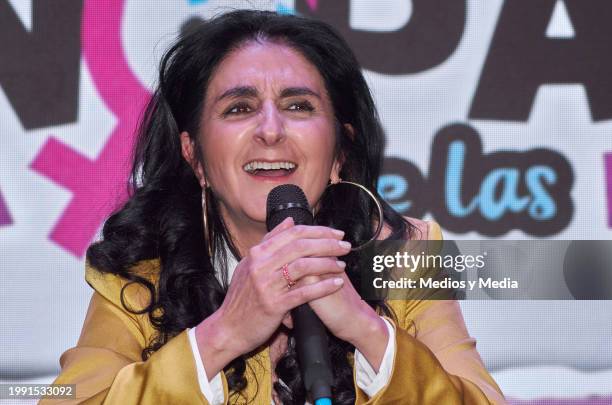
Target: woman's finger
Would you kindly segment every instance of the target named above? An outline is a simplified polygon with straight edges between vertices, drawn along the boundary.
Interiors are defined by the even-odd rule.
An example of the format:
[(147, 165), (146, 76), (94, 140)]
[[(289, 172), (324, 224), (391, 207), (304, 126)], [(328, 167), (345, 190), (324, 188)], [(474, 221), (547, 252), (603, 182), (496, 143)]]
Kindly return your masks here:
[(286, 264), (304, 257), (337, 257), (346, 255), (350, 252), (351, 244), (345, 241), (334, 239), (300, 239), (293, 242), (294, 243), (287, 244), (268, 257), (262, 265), (266, 268), (275, 269), (279, 269)]
[(299, 239), (333, 239), (337, 241), (342, 240), (345, 232), (324, 226), (294, 225), (274, 233), (273, 235), (264, 237), (261, 243), (255, 246), (252, 250), (271, 253), (278, 250)]
[(292, 317), (290, 312), (287, 312), (282, 321), (282, 324), (289, 329), (293, 329), (293, 324)]
[(341, 277), (334, 277), (332, 278), (328, 278), (311, 284), (307, 284), (299, 287), (288, 290), (283, 298), (283, 302), (288, 310), (292, 309), (300, 305), (316, 299), (330, 295), (342, 288), (344, 281)]
[[(266, 257), (258, 265), (259, 268), (272, 270), (272, 272), (265, 271), (271, 276), (275, 278), (275, 274), (282, 270), (284, 265), (305, 257), (314, 257), (325, 258), (343, 256), (349, 253), (351, 249), (351, 243), (334, 239), (300, 239), (286, 246)], [(273, 285), (276, 283), (272, 280)]]
[(280, 223), (278, 225), (265, 235), (262, 241), (265, 241), (280, 233), (285, 230), (290, 228), (295, 225), (294, 224), (293, 219), (292, 217), (288, 217)]
[[(337, 274), (342, 273), (346, 267), (346, 263), (333, 257), (303, 257), (291, 262), (287, 267), (287, 275), (291, 281), (297, 282), (304, 277)], [(287, 280), (285, 280), (284, 277), (279, 277), (279, 284), (287, 285)]]

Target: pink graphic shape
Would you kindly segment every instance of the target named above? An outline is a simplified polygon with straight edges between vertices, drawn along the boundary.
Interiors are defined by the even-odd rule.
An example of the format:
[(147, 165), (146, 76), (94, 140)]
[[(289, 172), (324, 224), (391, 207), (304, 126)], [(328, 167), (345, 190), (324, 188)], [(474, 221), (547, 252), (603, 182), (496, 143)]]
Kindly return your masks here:
[(111, 110), (119, 121), (97, 158), (92, 160), (53, 138), (49, 139), (31, 165), (32, 168), (73, 193), (72, 199), (50, 234), (50, 239), (77, 257), (82, 257), (104, 219), (127, 197), (127, 183), (130, 167), (129, 157), (131, 153), (138, 117), (151, 94), (140, 83), (129, 67), (121, 43), (121, 24), (124, 1), (101, 2), (94, 0), (87, 0), (84, 5), (81, 34), (83, 54), (96, 87), (106, 106)]
[(0, 194), (0, 226), (2, 226), (11, 225), (13, 222), (8, 209), (5, 203), (1, 193)]
[(310, 9), (314, 11), (318, 8), (318, 0), (306, 0), (306, 2)]
[(612, 228), (612, 152), (604, 154), (605, 177), (606, 179), (607, 197), (608, 221), (608, 227)]

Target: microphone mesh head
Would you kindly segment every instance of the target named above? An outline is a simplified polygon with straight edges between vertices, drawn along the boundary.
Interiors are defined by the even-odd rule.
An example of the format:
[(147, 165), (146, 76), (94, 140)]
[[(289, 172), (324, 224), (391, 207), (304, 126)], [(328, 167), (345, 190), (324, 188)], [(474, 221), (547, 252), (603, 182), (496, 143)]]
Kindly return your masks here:
[(299, 224), (312, 225), (313, 219), (308, 202), (304, 193), (299, 186), (292, 184), (284, 184), (276, 187), (269, 192), (267, 199), (267, 209), (266, 222), (268, 230), (271, 230), (288, 217), (293, 217), (294, 223)]

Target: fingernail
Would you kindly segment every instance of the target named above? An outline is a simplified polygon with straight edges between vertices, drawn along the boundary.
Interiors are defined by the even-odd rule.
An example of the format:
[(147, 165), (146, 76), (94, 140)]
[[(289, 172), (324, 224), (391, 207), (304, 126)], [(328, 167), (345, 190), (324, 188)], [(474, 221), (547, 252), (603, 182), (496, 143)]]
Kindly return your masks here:
[(337, 267), (344, 268), (346, 267), (346, 263), (343, 261), (338, 261), (340, 260), (336, 261), (336, 264), (339, 266)]
[(338, 242), (341, 247), (346, 249), (350, 249), (351, 247), (351, 246), (350, 242), (344, 241), (340, 241)]
[(341, 230), (334, 229), (332, 230), (334, 234), (339, 236), (342, 237), (344, 236), (345, 232)]
[(345, 281), (341, 278), (334, 278), (333, 284), (338, 286), (343, 284), (344, 282)]

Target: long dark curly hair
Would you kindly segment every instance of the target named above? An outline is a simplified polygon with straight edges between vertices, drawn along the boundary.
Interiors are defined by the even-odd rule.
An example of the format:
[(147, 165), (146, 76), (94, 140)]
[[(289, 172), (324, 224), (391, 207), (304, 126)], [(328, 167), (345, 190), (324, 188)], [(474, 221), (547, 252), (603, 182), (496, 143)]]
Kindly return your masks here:
[[(206, 21), (191, 21), (161, 60), (158, 85), (140, 121), (131, 174), (129, 200), (105, 222), (102, 240), (90, 246), (87, 252), (88, 262), (100, 271), (115, 274), (147, 288), (152, 297), (150, 304), (141, 310), (125, 307), (133, 313), (147, 314), (158, 334), (141, 355), (144, 360), (179, 333), (198, 324), (221, 307), (227, 288), (227, 258), (220, 251), (220, 260), (213, 262), (204, 238), (201, 197), (202, 190), (192, 168), (182, 157), (179, 133), (187, 130), (199, 151), (197, 136), (207, 86), (219, 63), (232, 51), (249, 41), (276, 41), (295, 49), (317, 68), (323, 79), (332, 102), (337, 124), (337, 150), (345, 158), (340, 174), (343, 179), (361, 183), (377, 195), (376, 186), (383, 158), (384, 138), (372, 98), (357, 61), (347, 44), (329, 25), (316, 20), (264, 11), (239, 10), (226, 13)], [(346, 240), (356, 243), (369, 239), (373, 233), (373, 223), (378, 220), (374, 203), (361, 193), (339, 195), (330, 191), (320, 201), (316, 222), (346, 231)], [(334, 404), (351, 404), (355, 402), (352, 368), (347, 357), (354, 347), (330, 334), (330, 347), (334, 376)], [(275, 382), (274, 387), (284, 404), (303, 404), (307, 397), (298, 368), (294, 339), (290, 336), (288, 350), (276, 366), (275, 372), (287, 386)], [(240, 259), (239, 254), (227, 232), (213, 191), (209, 203), (210, 242), (215, 246), (229, 245), (231, 253)], [(230, 390), (239, 396), (246, 385), (245, 370), (247, 353), (231, 361), (224, 369)], [(384, 208), (384, 221), (391, 229), (390, 240), (411, 236), (415, 228), (379, 198)], [(158, 285), (133, 270), (135, 264), (146, 259), (160, 259)], [(348, 276), (359, 292), (360, 278), (356, 266), (357, 252), (345, 257)], [(392, 316), (384, 301), (367, 301), (374, 309)], [(349, 134), (341, 124), (351, 124), (355, 133)], [(218, 280), (214, 266), (221, 270), (222, 280)], [(339, 212), (351, 213), (350, 217), (334, 215)]]

